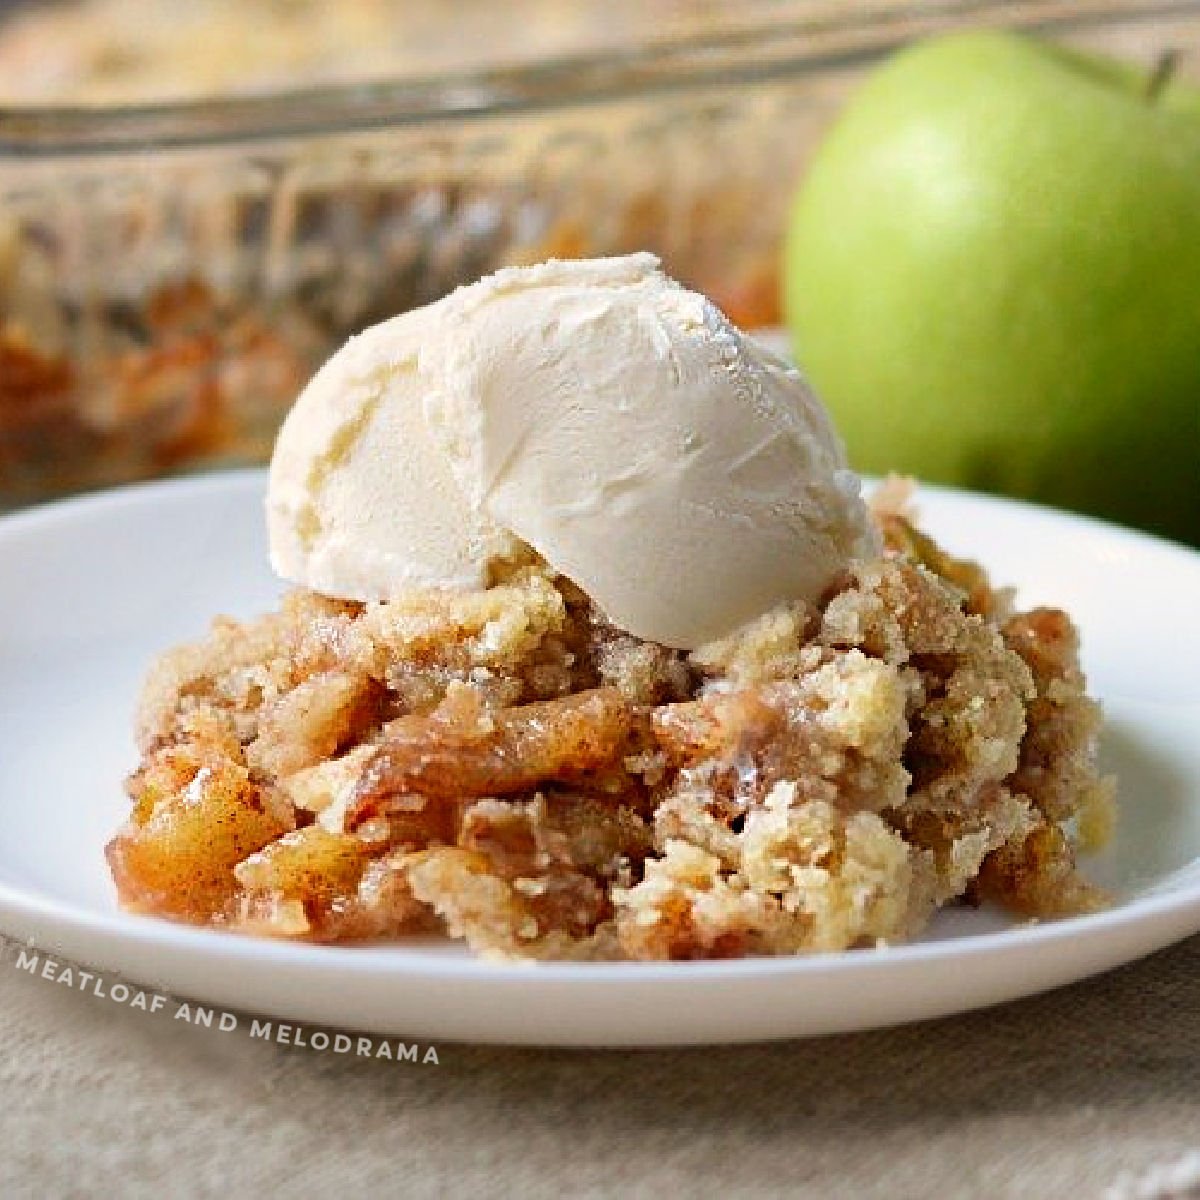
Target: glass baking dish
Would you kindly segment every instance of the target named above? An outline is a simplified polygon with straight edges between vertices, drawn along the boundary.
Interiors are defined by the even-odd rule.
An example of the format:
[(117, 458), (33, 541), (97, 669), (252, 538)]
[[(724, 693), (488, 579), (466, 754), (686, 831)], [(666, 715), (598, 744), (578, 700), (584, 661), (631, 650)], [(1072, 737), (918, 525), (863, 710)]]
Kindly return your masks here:
[(62, 109), (29, 103), (0, 108), (0, 507), (206, 465), (265, 460), (279, 421), (314, 367), (352, 332), (505, 264), (652, 248), (676, 276), (712, 295), (734, 320), (751, 328), (778, 322), (778, 246), (791, 186), (847, 91), (871, 62), (910, 38), (969, 21), (1041, 28), (1060, 38), (1148, 59), (1196, 35), (1200, 3), (1001, 3), (847, 4), (761, 1), (749, 4), (711, 3), (684, 31), (508, 67), (445, 69), (438, 75), (205, 99)]

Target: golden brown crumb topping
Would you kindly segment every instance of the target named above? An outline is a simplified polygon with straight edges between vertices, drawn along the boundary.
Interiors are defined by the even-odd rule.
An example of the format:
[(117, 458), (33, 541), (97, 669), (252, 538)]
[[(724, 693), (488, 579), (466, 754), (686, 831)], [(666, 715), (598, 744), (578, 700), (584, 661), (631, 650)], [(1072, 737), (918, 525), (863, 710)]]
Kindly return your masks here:
[(107, 850), (122, 902), (137, 910), (270, 936), (339, 940), (439, 929), (485, 954), (549, 958), (695, 958), (830, 950), (902, 940), (920, 929), (937, 907), (960, 898), (996, 901), (1025, 916), (1087, 912), (1104, 899), (1075, 869), (1074, 843), (1101, 841), (1111, 823), (1113, 785), (1095, 771), (1098, 708), (1085, 694), (1073, 625), (1057, 609), (1015, 613), (978, 566), (946, 555), (893, 504), (876, 506), (888, 553), (853, 566), (818, 610), (788, 605), (689, 655), (629, 637), (609, 626), (576, 588), (535, 560), (500, 564), (491, 587), (476, 593), (424, 591), (365, 607), (296, 590), (275, 613), (245, 624), (221, 618), (205, 640), (166, 653), (149, 674), (137, 722), (142, 761), (127, 783), (134, 810)]

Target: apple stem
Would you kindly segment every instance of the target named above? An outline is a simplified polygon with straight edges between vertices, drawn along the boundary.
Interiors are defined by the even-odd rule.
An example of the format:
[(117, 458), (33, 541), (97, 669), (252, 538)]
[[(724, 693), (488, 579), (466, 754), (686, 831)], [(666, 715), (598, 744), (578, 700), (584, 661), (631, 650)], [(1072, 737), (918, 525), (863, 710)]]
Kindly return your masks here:
[(1176, 49), (1169, 49), (1161, 53), (1148, 79), (1145, 95), (1149, 103), (1157, 100), (1176, 72), (1180, 59), (1180, 52)]

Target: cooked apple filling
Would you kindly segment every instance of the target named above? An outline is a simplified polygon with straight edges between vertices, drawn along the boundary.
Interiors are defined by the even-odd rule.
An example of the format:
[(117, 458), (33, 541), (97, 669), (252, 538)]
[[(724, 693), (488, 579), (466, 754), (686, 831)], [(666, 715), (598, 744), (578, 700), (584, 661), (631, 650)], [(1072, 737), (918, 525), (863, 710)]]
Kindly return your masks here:
[(220, 618), (204, 641), (167, 652), (150, 672), (137, 721), (142, 761), (127, 782), (133, 813), (107, 849), (122, 904), (133, 910), (260, 935), (334, 942), (439, 930), (487, 955), (563, 959), (680, 959), (840, 950), (909, 939), (945, 903), (993, 901), (1026, 918), (1081, 914), (1106, 902), (1075, 868), (1076, 846), (1103, 841), (1111, 824), (1114, 785), (1095, 770), (1098, 706), (1085, 695), (1072, 622), (1053, 608), (1016, 612), (976, 565), (946, 555), (897, 511), (877, 512), (888, 549), (881, 559), (853, 564), (819, 606), (781, 606), (723, 640), (688, 654), (628, 636), (609, 625), (579, 590), (534, 558), (497, 564), (490, 587), (474, 593), (418, 591), (366, 606), (294, 590), (276, 612), (246, 624)]

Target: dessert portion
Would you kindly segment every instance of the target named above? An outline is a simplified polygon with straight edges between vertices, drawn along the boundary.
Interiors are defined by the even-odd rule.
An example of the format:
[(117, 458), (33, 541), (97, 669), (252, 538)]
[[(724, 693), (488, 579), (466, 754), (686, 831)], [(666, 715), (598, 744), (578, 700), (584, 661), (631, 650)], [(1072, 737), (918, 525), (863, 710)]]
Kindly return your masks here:
[(441, 931), (490, 956), (581, 959), (678, 959), (833, 950), (903, 941), (945, 903), (994, 901), (1027, 918), (1086, 913), (1106, 900), (1076, 869), (1076, 847), (1102, 842), (1112, 821), (1113, 785), (1095, 770), (1098, 707), (1086, 694), (1070, 618), (1054, 608), (1019, 612), (976, 564), (949, 555), (920, 532), (894, 484), (864, 504), (826, 416), (798, 373), (746, 341), (708, 302), (663, 278), (649, 256), (508, 270), (355, 338), (308, 386), (279, 437), (268, 500), (273, 563), (297, 585), (276, 612), (246, 623), (220, 618), (204, 640), (168, 652), (151, 668), (136, 721), (142, 761), (127, 782), (133, 812), (107, 849), (121, 901), (129, 909), (258, 935), (330, 941)]

